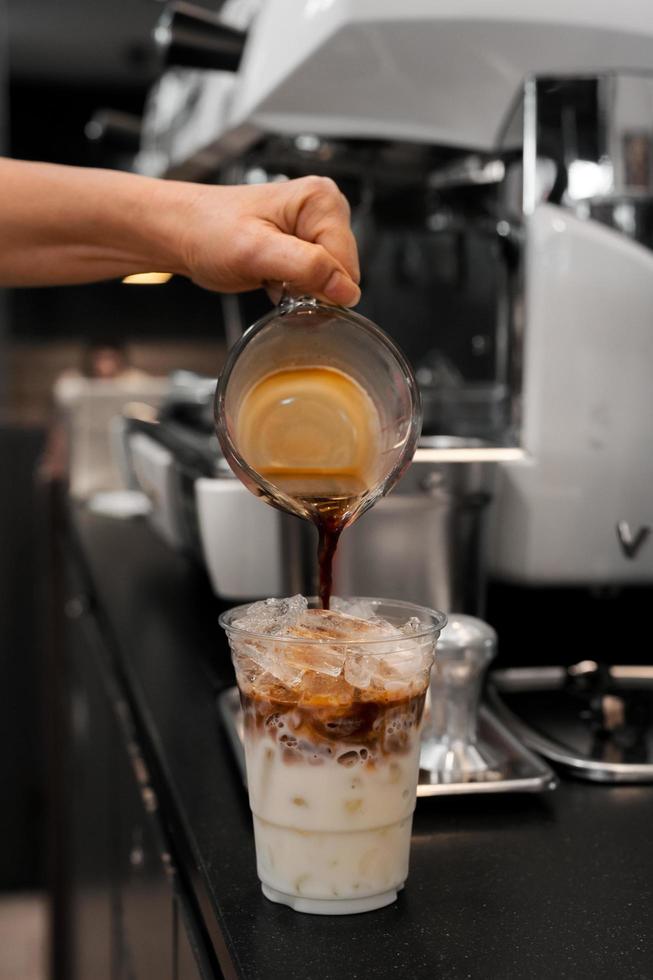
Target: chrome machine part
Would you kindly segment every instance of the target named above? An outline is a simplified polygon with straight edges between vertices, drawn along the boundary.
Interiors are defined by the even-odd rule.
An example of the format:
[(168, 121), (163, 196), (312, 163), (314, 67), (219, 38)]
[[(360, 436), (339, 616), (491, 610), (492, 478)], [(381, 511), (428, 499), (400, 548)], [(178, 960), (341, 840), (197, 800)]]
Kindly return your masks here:
[(488, 688), (489, 704), (516, 737), (569, 774), (595, 782), (610, 783), (653, 783), (653, 666), (601, 665), (589, 660), (569, 667), (546, 667), (512, 668), (492, 672)]
[(485, 673), (489, 664), (496, 655), (497, 636), (494, 630), (480, 619), (451, 612), (439, 640), (437, 660), (431, 674), (429, 708), (423, 731), (420, 766), (430, 772), (432, 782), (457, 782), (469, 780), (500, 779), (503, 773), (504, 759), (479, 739), (478, 730), (479, 701)]

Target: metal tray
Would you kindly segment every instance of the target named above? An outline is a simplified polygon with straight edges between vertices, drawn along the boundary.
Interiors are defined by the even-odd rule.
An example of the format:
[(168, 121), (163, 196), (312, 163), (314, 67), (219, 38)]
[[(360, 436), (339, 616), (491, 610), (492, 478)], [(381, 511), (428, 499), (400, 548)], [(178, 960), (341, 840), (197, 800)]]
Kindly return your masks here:
[[(504, 760), (502, 777), (498, 779), (452, 783), (432, 783), (428, 772), (421, 769), (417, 791), (417, 797), (508, 792), (537, 792), (553, 789), (557, 786), (557, 778), (546, 762), (531, 752), (495, 715), (488, 706), (482, 705), (479, 714), (479, 740), (487, 745)], [(245, 758), (243, 744), (243, 723), (237, 687), (230, 687), (218, 695), (218, 709), (244, 782), (246, 785)]]
[(553, 666), (496, 670), (490, 673), (486, 696), (493, 710), (518, 739), (568, 773), (587, 780), (606, 783), (653, 783), (653, 726), (643, 723), (638, 744), (639, 759), (619, 762), (618, 755), (626, 755), (618, 742), (619, 730), (612, 735), (609, 730), (593, 734), (588, 721), (592, 714), (579, 697), (579, 682), (586, 684), (584, 695), (588, 706), (593, 698), (594, 710), (602, 710), (601, 698), (611, 696), (621, 703), (621, 712), (636, 697), (648, 700), (648, 714), (653, 719), (653, 666), (599, 665), (590, 660), (569, 667)]

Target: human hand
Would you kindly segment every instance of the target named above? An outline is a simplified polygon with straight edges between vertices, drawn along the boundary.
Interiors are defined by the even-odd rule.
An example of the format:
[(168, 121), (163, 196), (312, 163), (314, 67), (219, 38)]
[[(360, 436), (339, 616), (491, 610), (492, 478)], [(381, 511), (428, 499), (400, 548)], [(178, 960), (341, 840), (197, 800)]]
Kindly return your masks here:
[(307, 293), (336, 304), (355, 305), (360, 297), (357, 249), (350, 227), (348, 203), (331, 179), (313, 176), (271, 184), (228, 186), (196, 184), (112, 171), (0, 159), (0, 180), (4, 191), (0, 198), (0, 284), (15, 286), (76, 284), (114, 278), (150, 270), (167, 271), (187, 276), (203, 287), (226, 292), (238, 292), (265, 286), (271, 294), (285, 283), (291, 294)]
[(356, 244), (349, 223), (349, 204), (331, 179), (319, 177), (305, 177), (280, 183), (232, 186), (186, 185), (180, 219), (183, 224), (179, 244), (182, 271), (200, 286), (224, 292), (240, 292), (264, 286), (277, 300), (282, 282), (295, 295), (308, 294), (337, 305), (354, 306), (360, 298), (359, 282), (360, 274)]

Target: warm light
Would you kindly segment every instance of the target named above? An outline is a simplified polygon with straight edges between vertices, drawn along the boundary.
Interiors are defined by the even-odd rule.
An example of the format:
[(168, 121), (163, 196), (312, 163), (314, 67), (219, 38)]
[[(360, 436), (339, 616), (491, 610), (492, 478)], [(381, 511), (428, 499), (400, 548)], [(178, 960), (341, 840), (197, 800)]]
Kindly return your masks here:
[(169, 281), (173, 273), (165, 272), (146, 272), (125, 276), (121, 281), (126, 284), (145, 284), (149, 285), (158, 284), (163, 284)]

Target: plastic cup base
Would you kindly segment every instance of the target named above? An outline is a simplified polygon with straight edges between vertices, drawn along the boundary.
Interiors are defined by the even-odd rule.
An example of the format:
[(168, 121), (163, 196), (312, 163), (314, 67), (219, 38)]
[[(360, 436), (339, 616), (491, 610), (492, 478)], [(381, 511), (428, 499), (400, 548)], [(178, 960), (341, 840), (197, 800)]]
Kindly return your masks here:
[(286, 905), (296, 911), (310, 914), (323, 915), (341, 915), (361, 913), (376, 910), (393, 903), (397, 898), (397, 893), (395, 889), (371, 896), (351, 899), (314, 899), (286, 894), (275, 889), (265, 884), (260, 885), (264, 896), (273, 902)]

